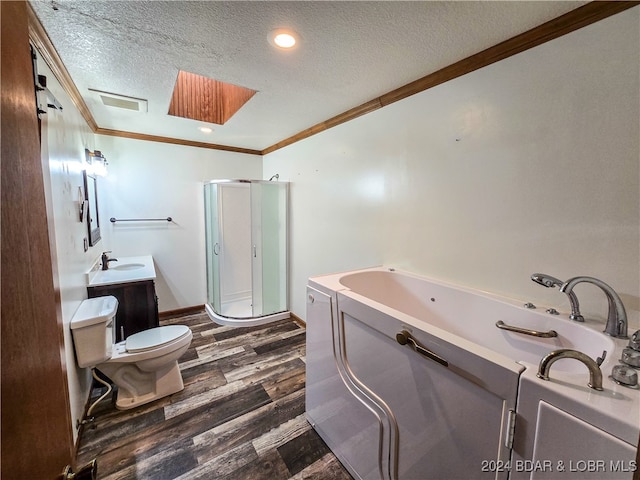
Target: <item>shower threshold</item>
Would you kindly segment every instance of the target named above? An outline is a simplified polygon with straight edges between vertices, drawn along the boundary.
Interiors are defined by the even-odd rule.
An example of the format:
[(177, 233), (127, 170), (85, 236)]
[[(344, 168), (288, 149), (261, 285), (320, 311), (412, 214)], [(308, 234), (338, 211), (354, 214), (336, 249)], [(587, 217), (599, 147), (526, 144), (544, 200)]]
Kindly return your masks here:
[[(256, 317), (235, 317), (216, 313), (210, 305), (206, 303), (205, 309), (210, 319), (214, 322), (221, 325), (236, 326), (251, 326), (260, 325), (284, 319), (290, 318), (290, 311), (277, 312), (272, 314)], [(237, 315), (238, 310), (230, 309), (228, 311)]]

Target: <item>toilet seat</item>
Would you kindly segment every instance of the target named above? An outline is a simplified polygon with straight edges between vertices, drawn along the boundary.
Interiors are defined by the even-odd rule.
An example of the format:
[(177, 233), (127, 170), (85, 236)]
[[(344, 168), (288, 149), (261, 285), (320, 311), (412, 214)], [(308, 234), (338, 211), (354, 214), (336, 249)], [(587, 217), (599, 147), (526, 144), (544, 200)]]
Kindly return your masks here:
[(191, 343), (192, 333), (188, 327), (183, 325), (172, 325), (170, 326), (157, 327), (134, 334), (130, 336), (125, 340), (114, 344), (111, 358), (104, 363), (135, 363), (145, 360), (157, 358), (177, 350)]
[(187, 334), (191, 331), (187, 326), (181, 325), (171, 325), (154, 328), (136, 333), (128, 337), (125, 342), (125, 348), (128, 353), (138, 353), (157, 348), (179, 339)]

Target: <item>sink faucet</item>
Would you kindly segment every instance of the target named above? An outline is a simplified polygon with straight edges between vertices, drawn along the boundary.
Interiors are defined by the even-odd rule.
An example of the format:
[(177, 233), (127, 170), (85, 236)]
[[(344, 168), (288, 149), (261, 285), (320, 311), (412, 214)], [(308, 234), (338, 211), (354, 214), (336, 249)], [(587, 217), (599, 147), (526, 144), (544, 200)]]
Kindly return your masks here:
[(101, 258), (102, 270), (108, 270), (109, 266), (109, 262), (115, 261), (119, 261), (117, 259), (113, 258), (109, 258), (108, 255), (112, 251), (105, 251), (107, 252), (103, 252)]
[[(531, 280), (539, 284), (548, 288), (555, 287), (561, 287), (564, 282), (552, 276), (540, 273), (535, 273), (531, 276)], [(579, 307), (579, 303), (577, 297), (573, 291), (563, 292), (567, 294), (571, 308), (571, 313), (569, 317), (572, 320), (580, 322), (584, 322), (584, 317), (580, 314)]]
[[(537, 377), (545, 380), (549, 380), (549, 373), (551, 365), (556, 361), (565, 358), (571, 358), (579, 361), (586, 365), (589, 371), (590, 377), (588, 385), (590, 388), (601, 391), (603, 390), (602, 383), (602, 373), (600, 369), (599, 363), (594, 360), (590, 357), (583, 353), (572, 349), (560, 349), (551, 352), (544, 357), (540, 362)], [(600, 362), (604, 360), (605, 353), (603, 353), (603, 357), (598, 359)]]
[(569, 294), (578, 283), (584, 282), (593, 284), (601, 288), (607, 297), (608, 303), (608, 317), (604, 332), (613, 337), (624, 338), (628, 338), (627, 321), (626, 311), (620, 298), (613, 288), (602, 281), (593, 277), (583, 276), (578, 276), (568, 280), (560, 287), (560, 291)]

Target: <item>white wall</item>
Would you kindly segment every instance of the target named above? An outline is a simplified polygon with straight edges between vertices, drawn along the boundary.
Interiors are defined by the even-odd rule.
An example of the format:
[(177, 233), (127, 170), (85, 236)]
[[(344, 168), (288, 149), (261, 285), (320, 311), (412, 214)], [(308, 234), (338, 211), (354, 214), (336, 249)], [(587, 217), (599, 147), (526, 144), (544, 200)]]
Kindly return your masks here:
[[(305, 283), (308, 276), (380, 264), (385, 264), (465, 285), (555, 307), (566, 312), (569, 308), (565, 294), (536, 285), (528, 279), (533, 272), (544, 272), (564, 279), (581, 274), (598, 277), (616, 288), (628, 309), (638, 311), (640, 286), (639, 85), (640, 8), (635, 8), (317, 135), (264, 157), (264, 178), (276, 173), (291, 184), (291, 296), (293, 313), (305, 317)], [(581, 283), (575, 290), (587, 315), (603, 319), (607, 310), (605, 296), (594, 287)]]
[[(203, 184), (206, 180), (228, 178), (262, 178), (262, 160), (259, 156), (98, 135), (95, 142), (108, 160), (108, 175), (102, 179), (100, 198), (101, 230), (103, 239), (98, 248), (111, 251), (114, 258), (149, 254), (153, 256), (157, 275), (156, 288), (160, 312), (206, 304), (206, 279)], [(172, 216), (173, 222), (110, 222), (108, 218), (164, 218)]]
[(83, 171), (86, 167), (85, 160), (85, 147), (94, 151), (94, 136), (82, 117), (45, 63), (39, 59), (38, 64), (38, 73), (47, 77), (47, 86), (63, 107), (63, 111), (49, 109), (42, 121), (42, 152), (47, 208), (50, 214), (48, 219), (50, 231), (53, 230), (52, 246), (55, 250), (55, 254), (63, 321), (65, 357), (68, 381), (71, 417), (73, 424), (74, 442), (77, 437), (76, 420), (82, 418), (91, 383), (90, 370), (77, 368), (69, 323), (82, 301), (87, 298), (85, 273), (94, 262), (99, 254), (97, 246), (84, 252), (83, 239), (88, 236), (86, 223), (80, 222), (78, 210), (78, 188), (83, 186)]

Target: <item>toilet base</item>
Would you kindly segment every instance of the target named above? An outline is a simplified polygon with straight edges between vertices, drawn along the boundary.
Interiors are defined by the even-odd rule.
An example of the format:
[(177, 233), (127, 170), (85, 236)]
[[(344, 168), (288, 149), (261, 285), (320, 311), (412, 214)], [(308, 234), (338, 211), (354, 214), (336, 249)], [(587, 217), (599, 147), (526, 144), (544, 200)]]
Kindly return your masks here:
[(120, 410), (130, 409), (151, 402), (180, 391), (184, 388), (182, 377), (177, 361), (173, 361), (159, 370), (150, 372), (143, 371), (134, 364), (105, 363), (96, 367), (106, 374), (118, 388), (116, 400), (116, 408)]

